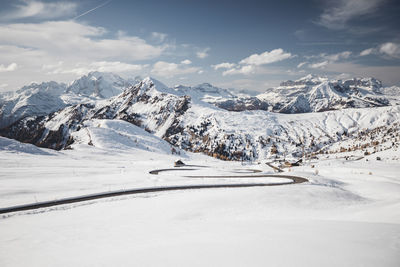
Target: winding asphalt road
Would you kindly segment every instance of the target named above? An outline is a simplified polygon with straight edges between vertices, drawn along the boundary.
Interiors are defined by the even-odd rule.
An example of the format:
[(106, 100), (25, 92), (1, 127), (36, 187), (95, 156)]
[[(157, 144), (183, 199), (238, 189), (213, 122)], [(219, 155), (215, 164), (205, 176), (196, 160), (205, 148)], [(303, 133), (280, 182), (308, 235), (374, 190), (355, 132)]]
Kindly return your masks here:
[[(212, 184), (190, 185), (168, 186), (141, 188), (98, 193), (73, 197), (50, 201), (39, 202), (3, 208), (0, 208), (0, 214), (4, 214), (14, 212), (31, 210), (67, 204), (99, 199), (120, 196), (127, 195), (148, 193), (168, 191), (188, 190), (199, 189), (224, 188), (242, 188), (251, 187), (272, 186), (276, 186), (309, 182), (306, 178), (296, 176), (284, 175), (261, 174), (257, 175), (217, 176), (184, 176), (188, 178), (234, 178), (238, 179), (243, 178), (267, 178), (265, 177), (282, 178), (292, 180), (292, 182), (286, 183), (249, 183), (227, 184)], [(148, 173), (156, 175), (161, 172), (172, 171), (197, 170), (193, 168), (183, 168), (178, 168), (153, 170)], [(245, 170), (254, 173), (260, 172), (259, 170), (247, 169)]]

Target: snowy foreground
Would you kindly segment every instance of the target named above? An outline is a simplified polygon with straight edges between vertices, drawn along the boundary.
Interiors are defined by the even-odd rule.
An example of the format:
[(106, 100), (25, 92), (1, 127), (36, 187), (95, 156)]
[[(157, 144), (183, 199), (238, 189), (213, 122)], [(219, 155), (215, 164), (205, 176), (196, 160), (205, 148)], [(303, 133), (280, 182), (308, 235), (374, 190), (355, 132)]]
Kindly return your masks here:
[[(0, 215), (0, 266), (353, 266), (400, 266), (400, 152), (395, 148), (355, 161), (338, 157), (309, 162), (305, 165), (284, 170), (287, 174), (300, 176), (310, 179), (308, 183), (268, 187), (175, 191), (110, 198), (31, 211)], [(156, 144), (150, 135), (141, 134), (137, 147), (124, 147), (114, 150), (105, 142), (97, 147), (82, 145), (60, 152), (40, 148), (0, 137), (0, 208), (27, 203), (113, 190), (167, 185), (229, 183), (231, 179), (188, 179), (182, 175), (238, 175), (232, 171), (248, 173), (244, 169), (259, 169), (266, 173), (274, 173), (264, 162), (243, 165), (237, 162), (225, 162), (201, 155), (182, 152), (182, 155), (171, 155), (166, 143)], [(189, 164), (211, 166), (193, 171), (149, 174), (150, 169), (171, 168), (177, 158)], [(276, 178), (262, 178), (262, 182), (274, 183), (283, 181)], [(252, 179), (240, 180), (244, 184)], [(382, 161), (375, 160), (378, 155)]]

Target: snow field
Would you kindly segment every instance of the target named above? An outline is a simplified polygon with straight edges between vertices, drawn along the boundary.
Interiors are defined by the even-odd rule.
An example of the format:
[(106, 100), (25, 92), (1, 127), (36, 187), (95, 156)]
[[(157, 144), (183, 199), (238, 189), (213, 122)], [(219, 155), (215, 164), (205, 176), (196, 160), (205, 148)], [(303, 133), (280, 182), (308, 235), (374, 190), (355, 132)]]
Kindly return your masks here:
[[(387, 150), (357, 161), (347, 161), (343, 158), (314, 160), (303, 166), (286, 169), (287, 174), (308, 177), (309, 183), (273, 187), (195, 190), (157, 193), (111, 198), (0, 216), (0, 266), (45, 266), (52, 265), (69, 266), (73, 265), (88, 266), (108, 265), (121, 266), (132, 264), (143, 266), (202, 266), (206, 265), (259, 266), (398, 266), (400, 251), (400, 193), (399, 161), (392, 159), (399, 151)], [(190, 179), (179, 176), (197, 174), (213, 175), (227, 173), (231, 170), (247, 168), (272, 173), (271, 169), (264, 164), (242, 165), (238, 162), (223, 162), (198, 154), (186, 153), (174, 155), (152, 148), (152, 139), (147, 143), (151, 149), (147, 150), (129, 143), (128, 148), (112, 149), (101, 138), (95, 139), (101, 146), (75, 145), (73, 150), (58, 152), (37, 148), (32, 152), (32, 146), (1, 138), (0, 164), (1, 198), (1, 207), (33, 201), (35, 197), (40, 201), (80, 194), (134, 187), (189, 183)], [(170, 168), (176, 158), (188, 163), (215, 167), (179, 173), (168, 172), (157, 175), (148, 174), (149, 169)], [(100, 129), (109, 128), (117, 133), (125, 133), (124, 124), (104, 122)], [(137, 134), (146, 140), (146, 135), (141, 132)], [(377, 161), (375, 156), (380, 156), (383, 160)], [(98, 126), (95, 121), (89, 128)], [(218, 182), (228, 182), (224, 179)]]

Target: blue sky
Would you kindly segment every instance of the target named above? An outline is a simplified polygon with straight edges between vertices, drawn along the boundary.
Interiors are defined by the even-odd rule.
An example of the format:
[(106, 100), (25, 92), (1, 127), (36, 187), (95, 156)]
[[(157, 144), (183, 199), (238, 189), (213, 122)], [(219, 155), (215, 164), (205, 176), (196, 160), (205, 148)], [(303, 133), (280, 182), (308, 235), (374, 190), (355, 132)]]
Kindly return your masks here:
[(115, 0), (107, 1), (91, 0), (69, 1), (21, 0), (1, 0), (0, 5), (0, 90), (14, 90), (33, 81), (39, 82), (53, 80), (67, 82), (90, 71), (112, 71), (124, 77), (141, 76), (152, 76), (171, 86), (177, 84), (194, 85), (205, 81), (221, 87), (262, 91), (269, 87), (278, 85), (281, 80), (296, 79), (311, 73), (336, 78), (347, 78), (357, 76), (373, 76), (383, 81), (385, 85), (400, 85), (400, 4), (394, 0), (357, 0), (251, 1), (207, 1), (178, 0), (172, 1), (133, 1)]

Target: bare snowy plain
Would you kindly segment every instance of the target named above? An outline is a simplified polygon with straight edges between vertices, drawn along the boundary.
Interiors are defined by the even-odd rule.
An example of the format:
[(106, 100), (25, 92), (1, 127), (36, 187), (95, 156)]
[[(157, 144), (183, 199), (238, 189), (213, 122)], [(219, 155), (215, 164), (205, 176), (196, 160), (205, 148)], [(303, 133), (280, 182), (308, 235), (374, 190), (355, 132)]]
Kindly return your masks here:
[[(267, 187), (212, 189), (160, 192), (102, 199), (28, 211), (4, 214), (0, 218), (0, 266), (232, 266), (400, 266), (400, 153), (397, 147), (361, 158), (357, 157), (345, 161), (346, 152), (309, 161), (302, 166), (285, 169), (285, 173), (307, 178), (310, 182)], [(72, 150), (54, 151), (0, 137), (0, 208), (113, 190), (171, 185), (238, 183), (229, 179), (189, 179), (184, 175), (236, 175), (255, 169), (271, 174), (275, 171), (267, 166), (264, 161), (247, 163), (220, 161), (204, 155), (180, 151), (180, 155), (172, 154), (169, 144), (137, 127), (121, 121), (104, 121), (96, 127), (87, 127), (94, 146), (75, 144)], [(148, 172), (154, 169), (171, 168), (178, 158), (188, 164), (207, 166), (196, 170), (177, 172), (165, 172), (154, 176)], [(279, 178), (260, 178), (260, 182), (269, 183), (285, 182)], [(240, 179), (240, 183), (255, 182), (250, 179)]]

